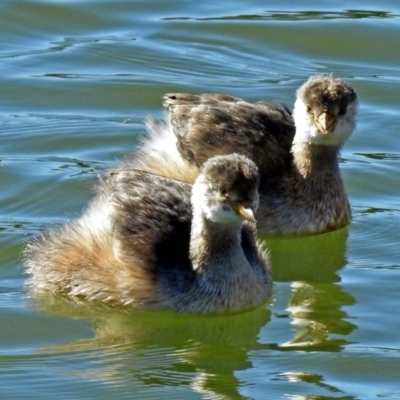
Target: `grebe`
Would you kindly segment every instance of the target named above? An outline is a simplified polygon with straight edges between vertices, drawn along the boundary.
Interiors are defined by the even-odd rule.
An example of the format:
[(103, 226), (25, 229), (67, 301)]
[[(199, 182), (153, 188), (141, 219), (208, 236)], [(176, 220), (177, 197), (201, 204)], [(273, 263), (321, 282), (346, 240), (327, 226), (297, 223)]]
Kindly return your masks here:
[(182, 312), (208, 313), (240, 311), (256, 307), (268, 299), (272, 289), (271, 273), (267, 254), (257, 242), (254, 213), (258, 205), (259, 172), (254, 162), (241, 155), (214, 156), (203, 164), (193, 185), (134, 169), (117, 168), (106, 173), (101, 180), (98, 193), (85, 213), (78, 219), (66, 224), (58, 230), (50, 230), (29, 242), (24, 253), (24, 263), (29, 277), (26, 284), (33, 290), (56, 292), (111, 304), (152, 309), (167, 309)]
[(297, 91), (293, 115), (283, 106), (272, 105), (264, 102), (252, 103), (235, 97), (218, 94), (167, 94), (164, 98), (164, 105), (168, 111), (166, 122), (157, 124), (151, 120), (146, 123), (150, 134), (143, 146), (125, 161), (126, 168), (136, 167), (165, 176), (193, 182), (201, 165), (209, 158), (219, 154), (240, 153), (252, 159), (259, 168), (261, 176), (260, 187), (260, 204), (257, 214), (257, 228), (260, 233), (279, 234), (293, 234), (316, 233), (338, 229), (348, 224), (351, 219), (351, 210), (339, 169), (338, 157), (343, 144), (352, 133), (356, 125), (357, 95), (353, 88), (343, 80), (329, 76), (314, 75), (310, 77)]

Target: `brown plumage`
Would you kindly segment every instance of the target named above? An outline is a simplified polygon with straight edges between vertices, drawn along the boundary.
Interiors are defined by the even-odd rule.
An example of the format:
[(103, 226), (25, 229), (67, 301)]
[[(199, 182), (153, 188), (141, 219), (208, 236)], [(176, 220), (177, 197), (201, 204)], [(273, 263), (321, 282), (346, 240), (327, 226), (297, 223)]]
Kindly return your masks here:
[(168, 118), (165, 124), (147, 123), (150, 136), (139, 151), (126, 161), (126, 167), (135, 166), (158, 174), (193, 182), (201, 165), (209, 158), (215, 155), (235, 152), (246, 155), (256, 163), (261, 172), (260, 205), (257, 215), (258, 231), (273, 234), (313, 233), (336, 229), (347, 225), (351, 218), (351, 211), (338, 166), (338, 156), (342, 146), (354, 130), (357, 105), (357, 97), (353, 88), (347, 83), (331, 76), (313, 76), (298, 89), (293, 115), (284, 107), (261, 102), (253, 103), (231, 96), (216, 94), (169, 94), (164, 97), (164, 105), (168, 111)]
[(254, 220), (254, 212), (258, 204), (259, 173), (254, 163), (241, 155), (215, 156), (203, 165), (193, 186), (188, 184), (134, 169), (117, 168), (106, 173), (102, 178), (97, 195), (82, 217), (29, 242), (24, 253), (24, 263), (29, 277), (26, 284), (34, 291), (51, 291), (117, 305), (202, 313), (239, 311), (258, 306), (271, 295), (271, 276), (267, 257), (256, 242), (254, 225), (243, 220)]

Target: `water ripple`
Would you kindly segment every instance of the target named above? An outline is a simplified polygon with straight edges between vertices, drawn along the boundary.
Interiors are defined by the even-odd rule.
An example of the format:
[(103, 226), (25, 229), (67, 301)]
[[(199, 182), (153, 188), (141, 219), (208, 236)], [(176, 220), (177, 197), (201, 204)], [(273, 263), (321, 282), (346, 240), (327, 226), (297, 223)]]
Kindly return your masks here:
[(338, 12), (332, 11), (313, 11), (275, 11), (271, 12), (267, 11), (257, 14), (246, 14), (230, 16), (212, 17), (190, 17), (186, 16), (174, 17), (167, 17), (162, 19), (167, 21), (182, 20), (215, 21), (233, 20), (236, 21), (258, 21), (262, 20), (275, 21), (303, 21), (343, 19), (362, 19), (371, 18), (378, 19), (399, 18), (400, 15), (391, 12), (385, 11), (359, 10), (346, 10)]

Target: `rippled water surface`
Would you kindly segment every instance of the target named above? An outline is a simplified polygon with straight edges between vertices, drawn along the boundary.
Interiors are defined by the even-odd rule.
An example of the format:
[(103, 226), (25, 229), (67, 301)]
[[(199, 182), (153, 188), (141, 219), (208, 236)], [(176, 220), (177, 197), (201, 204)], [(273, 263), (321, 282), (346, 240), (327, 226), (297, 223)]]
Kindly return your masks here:
[[(352, 1), (296, 2), (241, 0), (224, 2), (88, 0), (71, 1), (1, 0), (0, 7), (0, 395), (1, 399), (107, 399), (111, 398), (258, 399), (363, 399), (386, 398), (400, 399), (399, 371), (400, 203), (400, 3), (396, 1)], [(357, 130), (342, 151), (341, 168), (353, 209), (354, 220), (346, 230), (305, 238), (264, 238), (265, 246), (271, 249), (275, 286), (272, 302), (254, 311), (229, 317), (185, 316), (170, 313), (116, 310), (56, 298), (31, 299), (25, 291), (20, 259), (24, 242), (46, 228), (78, 216), (91, 197), (97, 174), (110, 167), (139, 144), (144, 132), (143, 119), (150, 115), (162, 118), (161, 95), (169, 91), (223, 92), (253, 100), (267, 99), (292, 105), (296, 88), (312, 74), (332, 72), (354, 85), (361, 101)]]

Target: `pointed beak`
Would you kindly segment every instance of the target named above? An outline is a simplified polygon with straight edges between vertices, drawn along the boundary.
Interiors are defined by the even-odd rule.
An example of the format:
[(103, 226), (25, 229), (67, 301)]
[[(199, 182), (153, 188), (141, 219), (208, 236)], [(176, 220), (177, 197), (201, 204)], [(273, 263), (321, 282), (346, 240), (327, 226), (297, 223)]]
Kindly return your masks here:
[(335, 128), (338, 120), (337, 117), (327, 112), (322, 112), (318, 117), (314, 118), (314, 121), (316, 126), (321, 133), (326, 134), (332, 132)]
[(254, 213), (254, 211), (250, 208), (244, 206), (243, 204), (240, 204), (230, 201), (232, 208), (236, 214), (247, 220), (251, 222), (256, 223), (256, 219)]

